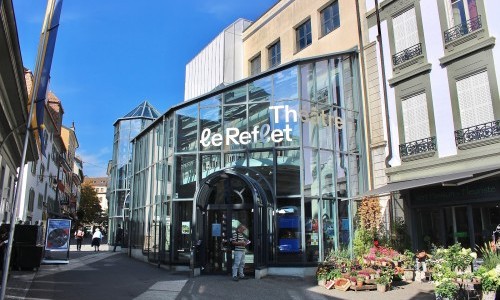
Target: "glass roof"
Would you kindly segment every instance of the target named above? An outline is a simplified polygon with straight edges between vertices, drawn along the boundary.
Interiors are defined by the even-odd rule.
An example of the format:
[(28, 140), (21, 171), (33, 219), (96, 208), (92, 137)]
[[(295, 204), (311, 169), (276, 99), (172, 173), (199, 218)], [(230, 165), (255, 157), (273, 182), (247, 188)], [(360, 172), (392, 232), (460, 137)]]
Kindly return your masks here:
[(152, 106), (149, 102), (145, 101), (142, 103), (130, 112), (123, 117), (124, 118), (135, 118), (140, 117), (156, 119), (157, 118), (161, 115), (159, 111)]

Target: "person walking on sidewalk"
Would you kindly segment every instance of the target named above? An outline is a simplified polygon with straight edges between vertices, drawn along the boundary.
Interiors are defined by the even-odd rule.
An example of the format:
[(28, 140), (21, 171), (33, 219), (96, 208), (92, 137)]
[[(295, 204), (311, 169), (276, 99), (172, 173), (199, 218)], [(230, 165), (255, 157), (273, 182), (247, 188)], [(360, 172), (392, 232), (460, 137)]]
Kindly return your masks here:
[(115, 240), (113, 252), (116, 252), (117, 245), (119, 245), (121, 249), (123, 242), (123, 229), (122, 229), (120, 224), (118, 224), (115, 236)]
[(234, 246), (234, 257), (232, 269), (232, 277), (234, 281), (238, 281), (238, 279), (245, 279), (244, 271), (246, 246), (251, 242), (245, 238), (244, 233), (247, 228), (241, 223), (237, 228), (235, 232), (233, 233), (231, 242)]
[(81, 226), (80, 226), (75, 233), (76, 244), (77, 246), (77, 251), (81, 251), (81, 248), (84, 235), (84, 231), (83, 231)]
[(94, 233), (92, 237), (92, 246), (94, 247), (94, 251), (99, 251), (99, 249), (102, 237), (102, 234), (99, 228), (96, 228)]

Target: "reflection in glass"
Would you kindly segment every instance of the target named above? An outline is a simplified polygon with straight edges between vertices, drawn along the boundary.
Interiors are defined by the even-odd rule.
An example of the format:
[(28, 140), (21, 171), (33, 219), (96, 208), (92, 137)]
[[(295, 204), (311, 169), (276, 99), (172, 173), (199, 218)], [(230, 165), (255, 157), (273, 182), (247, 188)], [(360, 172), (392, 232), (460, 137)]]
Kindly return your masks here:
[(246, 153), (242, 152), (237, 152), (235, 153), (229, 153), (224, 155), (224, 166), (226, 167), (239, 166), (247, 166)]
[[(249, 125), (249, 131), (253, 131), (253, 130), (256, 125), (259, 132), (264, 124), (271, 126), (270, 114), (273, 114), (269, 110), (270, 103), (266, 102), (263, 103), (257, 103), (249, 104), (249, 117), (248, 121)], [(258, 140), (249, 144), (249, 147), (254, 148), (270, 147), (274, 144), (270, 141), (264, 140), (258, 137)]]
[(283, 133), (283, 137), (282, 141), (276, 144), (276, 146), (298, 146), (300, 139), (300, 128), (301, 120), (299, 105), (299, 100), (293, 100), (291, 101), (280, 101), (275, 103), (275, 106), (281, 106), (282, 108), (278, 109), (278, 118), (276, 121), (275, 115), (275, 111), (271, 112), (271, 119), (272, 129), (279, 129)]
[(328, 68), (328, 63), (325, 59), (324, 61), (320, 61), (315, 63), (316, 83), (316, 100), (318, 103), (329, 104), (328, 89), (328, 83), (329, 79)]
[(304, 188), (303, 186), (305, 196), (319, 196), (319, 192), (318, 169), (318, 150), (309, 148), (305, 148), (304, 151)]
[(201, 174), (201, 179), (205, 178), (209, 175), (221, 169), (221, 155), (219, 154), (204, 154), (202, 155), (201, 156), (201, 168), (200, 166)]
[(305, 225), (306, 251), (306, 262), (318, 262), (320, 258), (319, 255), (320, 238), (319, 231), (319, 200), (317, 199), (305, 198), (304, 201)]
[(233, 104), (246, 102), (247, 98), (247, 87), (248, 86), (245, 85), (238, 87), (228, 91), (224, 93), (224, 103), (227, 104)]
[(301, 100), (306, 100), (310, 101), (315, 98), (314, 97), (314, 73), (313, 64), (304, 64), (306, 65), (301, 65), (300, 69), (301, 77)]
[(276, 162), (277, 166), (276, 183), (276, 194), (279, 196), (296, 195), (300, 195), (301, 184), (300, 183), (300, 150), (276, 150)]
[(198, 142), (197, 139), (198, 110), (197, 103), (196, 104), (183, 108), (176, 112), (177, 118), (177, 151), (181, 152), (192, 151), (196, 150)]
[(323, 150), (319, 152), (320, 166), (321, 193), (325, 197), (334, 197), (334, 174), (335, 176), (334, 168), (335, 164), (334, 159), (335, 159), (334, 155), (332, 151), (327, 151)]
[(276, 213), (277, 223), (278, 252), (277, 257), (278, 262), (302, 262), (302, 241), (301, 218), (301, 200), (298, 196), (297, 198), (277, 198), (277, 209)]
[[(222, 114), (220, 105), (213, 107), (204, 107), (200, 108), (200, 137), (202, 132), (206, 129), (210, 129), (211, 135), (218, 133), (222, 133), (221, 118), (221, 113)], [(215, 146), (211, 143), (207, 143), (208, 145), (207, 147), (200, 143), (200, 147), (205, 151), (210, 150), (220, 150), (222, 146)]]
[(270, 96), (272, 92), (271, 81), (271, 76), (268, 76), (261, 79), (252, 82), (248, 84), (249, 90), (249, 102), (255, 102), (268, 101), (270, 100)]
[(297, 67), (292, 67), (292, 68), (281, 71), (273, 75), (274, 91), (274, 95), (273, 100), (284, 100), (297, 99), (298, 95), (297, 71)]
[[(224, 113), (224, 133), (228, 133), (226, 132), (230, 129), (230, 133), (234, 135), (235, 132), (240, 132), (247, 131), (247, 121), (248, 123), (246, 105), (233, 105), (231, 106), (225, 106)], [(244, 148), (245, 145), (240, 144), (236, 143), (230, 141), (228, 146), (224, 141), (223, 143), (225, 150), (239, 149)], [(227, 138), (224, 136), (224, 140)]]
[(175, 177), (176, 181), (175, 190), (175, 198), (188, 198), (193, 197), (196, 189), (196, 155), (180, 155), (176, 157), (176, 166), (175, 168), (176, 172)]

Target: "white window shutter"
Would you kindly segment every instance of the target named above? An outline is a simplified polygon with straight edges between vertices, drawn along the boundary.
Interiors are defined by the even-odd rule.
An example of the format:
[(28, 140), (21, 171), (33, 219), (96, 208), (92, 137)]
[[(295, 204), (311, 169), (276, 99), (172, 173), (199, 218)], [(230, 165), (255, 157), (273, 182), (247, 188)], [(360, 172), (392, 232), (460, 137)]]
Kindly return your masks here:
[(430, 137), (430, 133), (426, 94), (422, 93), (403, 100), (402, 105), (404, 127), (405, 137), (405, 143), (414, 141)]
[(490, 90), (487, 72), (483, 70), (483, 72), (476, 74), (458, 81), (457, 82), (457, 90), (462, 129), (493, 121), (494, 117)]
[(406, 49), (419, 43), (418, 32), (416, 17), (415, 12), (415, 8), (412, 8), (397, 16), (393, 20), (393, 26), (394, 34), (395, 48), (396, 54)]

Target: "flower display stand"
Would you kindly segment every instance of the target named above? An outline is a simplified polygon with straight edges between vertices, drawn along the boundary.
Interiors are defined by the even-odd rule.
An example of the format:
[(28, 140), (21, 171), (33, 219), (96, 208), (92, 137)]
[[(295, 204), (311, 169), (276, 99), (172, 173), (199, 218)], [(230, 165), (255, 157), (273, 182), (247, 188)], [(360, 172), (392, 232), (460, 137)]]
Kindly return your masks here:
[(361, 286), (355, 285), (357, 286), (351, 286), (350, 288), (355, 291), (372, 290), (376, 290), (377, 288), (377, 284), (376, 286), (375, 281), (370, 279), (371, 280), (365, 280), (364, 284)]

